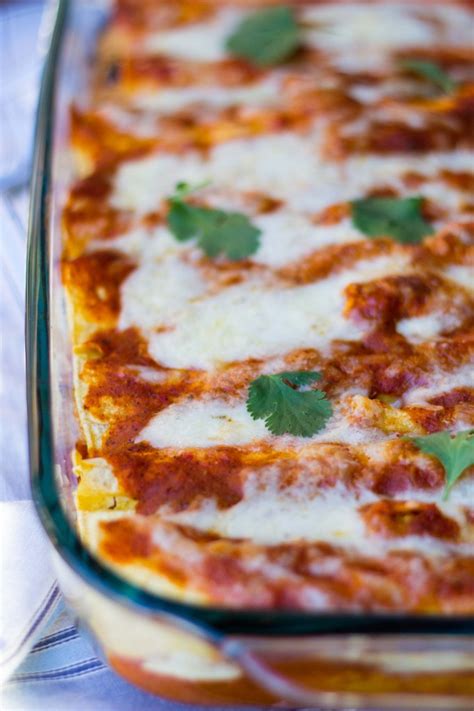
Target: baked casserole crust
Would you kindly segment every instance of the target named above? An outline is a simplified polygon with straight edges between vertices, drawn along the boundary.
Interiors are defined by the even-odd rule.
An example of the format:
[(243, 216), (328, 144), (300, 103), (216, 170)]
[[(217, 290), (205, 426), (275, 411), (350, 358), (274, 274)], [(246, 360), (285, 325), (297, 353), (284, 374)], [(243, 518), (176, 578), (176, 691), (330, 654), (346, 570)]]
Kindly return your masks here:
[[(300, 29), (300, 44), (286, 60), (266, 67), (226, 51), (226, 40), (248, 15), (272, 3), (117, 0), (99, 44), (89, 103), (71, 108), (71, 140), (80, 176), (71, 189), (63, 213), (64, 245), (62, 272), (67, 295), (74, 352), (75, 395), (82, 436), (74, 455), (80, 536), (105, 564), (144, 588), (186, 601), (238, 608), (463, 613), (474, 611), (473, 466), (467, 466), (445, 497), (446, 472), (440, 459), (417, 446), (420, 439), (441, 431), (455, 436), (474, 427), (473, 339), (473, 208), (474, 79), (471, 12), (467, 3), (387, 2), (347, 3), (293, 2), (292, 11)], [(263, 419), (254, 419), (247, 406), (250, 386), (262, 375), (319, 372), (317, 387), (331, 404), (331, 416), (311, 435), (273, 434)], [(243, 258), (207, 254), (195, 240), (177, 240), (168, 221), (174, 194), (182, 182), (198, 189), (187, 197), (190, 207), (243, 214), (259, 233), (259, 247)], [(428, 234), (413, 240), (363, 232), (353, 216), (357, 200), (368, 206), (375, 199), (414, 200)], [(443, 89), (426, 77), (428, 65), (452, 83)]]

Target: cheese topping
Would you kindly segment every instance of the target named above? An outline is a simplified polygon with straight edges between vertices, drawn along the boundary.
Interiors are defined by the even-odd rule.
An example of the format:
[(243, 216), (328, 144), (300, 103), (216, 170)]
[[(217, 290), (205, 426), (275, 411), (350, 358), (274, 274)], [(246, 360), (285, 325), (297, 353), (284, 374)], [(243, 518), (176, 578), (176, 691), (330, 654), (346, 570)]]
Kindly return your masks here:
[(456, 317), (448, 313), (432, 313), (426, 316), (416, 317), (399, 321), (397, 325), (397, 331), (409, 341), (413, 343), (421, 343), (437, 337), (444, 331), (448, 331), (454, 329), (458, 324)]
[[(65, 242), (63, 272), (70, 308), (74, 346), (75, 395), (83, 435), (75, 457), (79, 518), (82, 538), (103, 562), (137, 585), (190, 602), (245, 608), (465, 614), (472, 611), (471, 570), (473, 470), (467, 466), (443, 500), (446, 472), (438, 456), (425, 452), (415, 442), (436, 432), (462, 433), (474, 427), (472, 215), (472, 16), (465, 3), (381, 2), (295, 3), (294, 11), (302, 33), (301, 48), (287, 61), (264, 67), (226, 53), (226, 40), (251, 9), (219, 4), (127, 3), (104, 30), (92, 108), (72, 111), (71, 135), (84, 177), (72, 186), (64, 212)], [(302, 390), (320, 389), (327, 408), (307, 437), (293, 435), (290, 422), (304, 397), (295, 381), (262, 378), (275, 386), (253, 419), (246, 403), (259, 376), (302, 371), (320, 374)], [(368, 215), (369, 226), (354, 219), (354, 199), (418, 197), (426, 234), (415, 242), (379, 215)], [(432, 62), (455, 83), (446, 93), (426, 78), (402, 68), (400, 58)], [(183, 679), (233, 679), (234, 668), (209, 662), (183, 673)], [(148, 669), (179, 676), (175, 665), (189, 665), (185, 655), (150, 659)], [(284, 434), (274, 435), (264, 418), (287, 396)], [(237, 260), (221, 246), (259, 231)], [(181, 200), (201, 212), (169, 202), (181, 182), (194, 189)], [(224, 234), (222, 212), (239, 213), (236, 233)]]
[[(358, 264), (357, 268), (307, 286), (292, 288), (263, 288), (260, 283), (246, 282), (205, 298), (191, 298), (183, 309), (173, 319), (173, 312), (160, 312), (160, 300), (165, 292), (158, 296), (144, 285), (143, 290), (134, 290), (134, 298), (139, 292), (142, 297), (138, 303), (127, 298), (128, 290), (124, 291), (121, 324), (124, 329), (133, 323), (143, 328), (151, 327), (152, 331), (149, 335), (150, 354), (159, 362), (169, 367), (186, 368), (212, 368), (220, 363), (253, 358), (264, 358), (297, 348), (309, 347), (323, 349), (334, 339), (354, 340), (360, 337), (362, 330), (343, 316), (344, 288), (349, 284), (393, 273), (401, 273), (406, 267), (404, 260), (380, 258), (372, 261)], [(187, 285), (184, 275), (173, 277), (170, 270), (168, 275), (174, 287), (183, 289), (178, 303), (185, 299), (189, 287), (191, 297), (195, 296), (192, 282)], [(160, 325), (167, 326), (166, 330), (156, 332)], [(142, 275), (135, 271), (134, 275), (138, 280)], [(167, 265), (169, 271), (173, 265)]]
[(471, 171), (472, 165), (472, 154), (465, 150), (447, 154), (441, 153), (425, 158), (421, 167), (419, 159), (411, 157), (382, 159), (369, 156), (348, 160), (342, 164), (321, 161), (318, 135), (301, 136), (284, 133), (247, 140), (233, 140), (217, 146), (205, 162), (193, 154), (180, 157), (169, 155), (159, 155), (137, 161), (126, 161), (116, 174), (112, 204), (119, 209), (130, 209), (145, 213), (157, 209), (161, 200), (172, 194), (177, 183), (181, 181), (194, 185), (209, 181), (212, 186), (242, 191), (257, 190), (283, 200), (297, 210), (315, 211), (333, 203), (351, 199), (379, 185), (399, 187), (402, 174), (421, 170), (423, 175), (431, 175), (441, 170)]
[(165, 112), (174, 112), (193, 104), (203, 104), (213, 107), (226, 107), (244, 103), (249, 106), (258, 105), (258, 106), (275, 104), (280, 86), (280, 81), (268, 80), (237, 88), (222, 88), (218, 86), (206, 86), (193, 88), (171, 89), (162, 90), (154, 94), (145, 91), (136, 93), (133, 98), (133, 105), (143, 110)]
[(244, 14), (231, 9), (225, 9), (210, 20), (193, 24), (179, 28), (162, 31), (148, 34), (145, 40), (143, 48), (146, 53), (159, 53), (201, 61), (209, 61), (221, 59), (226, 56), (225, 47), (225, 41), (238, 22), (242, 20)]

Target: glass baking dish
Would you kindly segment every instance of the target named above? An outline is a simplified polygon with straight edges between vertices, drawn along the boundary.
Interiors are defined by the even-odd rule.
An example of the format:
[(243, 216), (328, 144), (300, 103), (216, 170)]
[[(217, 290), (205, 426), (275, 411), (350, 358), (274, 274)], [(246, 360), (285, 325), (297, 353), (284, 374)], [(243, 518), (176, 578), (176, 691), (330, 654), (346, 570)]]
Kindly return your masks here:
[(473, 617), (278, 612), (217, 609), (184, 604), (146, 592), (114, 574), (84, 548), (77, 534), (72, 494), (75, 484), (70, 458), (78, 436), (73, 406), (71, 349), (59, 268), (61, 249), (61, 208), (73, 173), (68, 147), (69, 104), (87, 91), (89, 69), (95, 41), (107, 11), (105, 2), (58, 0), (51, 46), (43, 77), (38, 116), (30, 218), (27, 284), (27, 355), (31, 482), (38, 511), (50, 539), (57, 572), (64, 595), (84, 628), (90, 632), (98, 650), (119, 674), (141, 687), (167, 698), (199, 704), (301, 705), (327, 709), (471, 709), (473, 705), (474, 623)]

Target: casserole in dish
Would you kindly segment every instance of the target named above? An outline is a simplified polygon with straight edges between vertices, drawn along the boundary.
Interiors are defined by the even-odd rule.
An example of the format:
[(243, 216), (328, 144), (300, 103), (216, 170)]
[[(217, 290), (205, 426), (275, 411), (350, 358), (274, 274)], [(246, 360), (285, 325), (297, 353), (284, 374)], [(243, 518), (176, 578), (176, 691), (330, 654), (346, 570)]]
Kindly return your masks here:
[[(200, 703), (286, 701), (322, 706), (468, 708), (472, 635), (472, 559), (470, 555), (472, 465), (472, 301), (469, 187), (472, 183), (469, 12), (462, 3), (439, 6), (398, 3), (303, 3), (261, 11), (218, 3), (118, 3), (102, 28), (91, 76), (82, 52), (102, 22), (101, 9), (75, 4), (64, 27), (65, 3), (61, 7), (40, 110), (30, 249), (29, 352), (32, 471), (41, 514), (63, 560), (61, 577), (64, 591), (98, 640), (111, 664), (126, 677), (160, 694)], [(52, 69), (63, 37), (57, 85)], [(70, 125), (75, 162), (66, 153)], [(74, 348), (69, 355), (67, 309)], [(54, 123), (43, 125), (53, 105)], [(73, 399), (81, 426), (75, 429)], [(386, 30), (397, 21), (399, 34)]]

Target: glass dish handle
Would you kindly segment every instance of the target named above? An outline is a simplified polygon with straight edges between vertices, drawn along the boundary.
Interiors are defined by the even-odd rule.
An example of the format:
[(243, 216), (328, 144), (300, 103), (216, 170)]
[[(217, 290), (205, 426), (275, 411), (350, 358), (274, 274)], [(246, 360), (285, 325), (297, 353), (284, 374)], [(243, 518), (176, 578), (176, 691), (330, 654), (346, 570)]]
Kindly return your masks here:
[(342, 692), (320, 691), (306, 687), (290, 679), (281, 672), (273, 668), (269, 662), (242, 640), (229, 637), (219, 643), (221, 653), (239, 666), (246, 676), (278, 699), (288, 702), (290, 708), (296, 705), (300, 709), (306, 707), (308, 711), (317, 709), (321, 711), (346, 708), (351, 710), (362, 709), (366, 711), (401, 710), (426, 709), (432, 711), (455, 711), (455, 709), (466, 709), (466, 699), (427, 694), (379, 693), (364, 694), (359, 692)]

